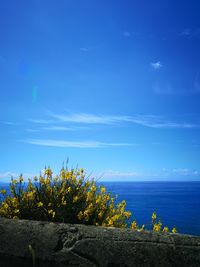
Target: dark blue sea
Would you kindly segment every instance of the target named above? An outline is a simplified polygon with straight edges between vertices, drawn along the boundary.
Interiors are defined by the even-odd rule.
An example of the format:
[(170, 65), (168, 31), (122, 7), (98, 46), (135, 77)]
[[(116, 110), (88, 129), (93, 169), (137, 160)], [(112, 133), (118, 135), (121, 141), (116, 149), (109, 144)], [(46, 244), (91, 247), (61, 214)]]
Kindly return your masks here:
[(139, 224), (145, 224), (149, 225), (151, 222), (151, 215), (154, 210), (162, 222), (166, 225), (171, 228), (175, 226), (177, 227), (179, 233), (185, 233), (189, 234), (200, 235), (200, 182), (105, 182), (105, 186), (113, 192), (118, 194), (118, 200), (126, 200), (127, 208), (131, 211), (133, 216)]
[[(183, 233), (196, 235), (200, 235), (200, 182), (103, 182), (107, 189), (115, 194), (118, 194), (118, 201), (126, 200), (127, 205), (127, 209), (131, 211), (133, 217), (140, 225), (145, 224), (150, 227), (152, 212), (156, 212), (160, 220), (166, 225), (171, 228), (175, 226), (177, 227), (179, 233)], [(6, 186), (0, 183), (0, 188), (4, 187)]]

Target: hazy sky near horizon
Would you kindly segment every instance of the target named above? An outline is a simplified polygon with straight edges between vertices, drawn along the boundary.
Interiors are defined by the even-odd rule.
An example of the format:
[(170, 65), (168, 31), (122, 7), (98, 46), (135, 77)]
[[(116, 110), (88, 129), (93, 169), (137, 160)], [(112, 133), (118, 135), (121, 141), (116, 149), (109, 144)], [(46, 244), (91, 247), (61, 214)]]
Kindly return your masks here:
[(22, 173), (29, 175), (38, 173), (46, 165), (50, 165), (57, 172), (65, 160), (69, 157), (69, 167), (77, 164), (97, 176), (103, 176), (105, 180), (200, 180), (200, 24), (200, 2), (192, 0), (188, 1), (156, 0), (149, 1), (121, 0), (41, 0), (29, 1), (25, 0), (13, 1), (1, 0), (0, 5), (0, 101), (1, 108), (0, 117), (0, 178), (3, 182), (8, 176)]

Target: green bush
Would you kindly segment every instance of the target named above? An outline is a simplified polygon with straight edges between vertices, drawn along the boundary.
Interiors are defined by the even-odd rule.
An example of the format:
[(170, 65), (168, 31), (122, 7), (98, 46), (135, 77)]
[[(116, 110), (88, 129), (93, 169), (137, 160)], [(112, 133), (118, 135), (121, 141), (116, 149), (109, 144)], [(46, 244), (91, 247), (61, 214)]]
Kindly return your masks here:
[[(10, 189), (9, 195), (4, 188), (0, 191), (3, 196), (3, 200), (0, 205), (0, 216), (13, 219), (25, 219), (56, 222), (73, 223), (79, 223), (84, 224), (111, 227), (126, 227), (130, 224), (132, 229), (139, 230), (143, 230), (146, 226), (139, 227), (136, 221), (130, 222), (131, 212), (125, 210), (126, 204), (124, 200), (117, 204), (116, 197), (109, 192), (107, 192), (105, 187), (97, 184), (94, 180), (89, 180), (85, 178), (85, 173), (83, 169), (69, 170), (62, 168), (58, 176), (53, 177), (51, 168), (46, 168), (44, 174), (34, 178), (33, 180), (29, 179), (27, 185), (24, 183), (22, 175), (16, 180), (11, 178)], [(168, 232), (168, 227), (162, 228), (161, 222), (156, 222), (156, 214), (152, 213), (152, 229), (155, 231), (161, 231)], [(175, 227), (172, 232), (176, 232)]]

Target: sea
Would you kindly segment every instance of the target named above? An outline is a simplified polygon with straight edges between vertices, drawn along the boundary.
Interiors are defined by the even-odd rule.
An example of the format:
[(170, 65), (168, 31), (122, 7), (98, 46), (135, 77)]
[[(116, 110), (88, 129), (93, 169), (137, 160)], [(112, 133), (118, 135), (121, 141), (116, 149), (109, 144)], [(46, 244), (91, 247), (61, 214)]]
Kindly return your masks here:
[[(106, 189), (115, 195), (118, 194), (118, 201), (126, 200), (126, 209), (132, 212), (132, 220), (136, 220), (139, 225), (145, 224), (147, 229), (151, 229), (151, 216), (153, 212), (156, 212), (158, 218), (163, 224), (163, 226), (167, 226), (171, 229), (175, 226), (179, 233), (196, 235), (200, 236), (200, 182), (101, 182), (105, 185)], [(0, 189), (5, 188), (9, 185), (0, 183)]]

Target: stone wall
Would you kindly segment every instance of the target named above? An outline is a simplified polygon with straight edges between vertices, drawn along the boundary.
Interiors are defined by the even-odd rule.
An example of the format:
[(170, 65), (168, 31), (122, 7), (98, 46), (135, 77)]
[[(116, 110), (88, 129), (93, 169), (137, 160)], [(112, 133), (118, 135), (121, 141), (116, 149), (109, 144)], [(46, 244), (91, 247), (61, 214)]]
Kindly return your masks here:
[(200, 237), (176, 234), (165, 234), (145, 231), (141, 232), (125, 229), (108, 228), (91, 226), (53, 223), (23, 220), (13, 220), (0, 218), (0, 267), (26, 267), (35, 265), (35, 267), (49, 267), (80, 266), (93, 267), (91, 266), (112, 267), (135, 267), (147, 267), (161, 266), (172, 267), (181, 266), (200, 267)]

